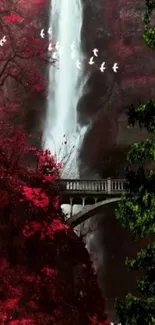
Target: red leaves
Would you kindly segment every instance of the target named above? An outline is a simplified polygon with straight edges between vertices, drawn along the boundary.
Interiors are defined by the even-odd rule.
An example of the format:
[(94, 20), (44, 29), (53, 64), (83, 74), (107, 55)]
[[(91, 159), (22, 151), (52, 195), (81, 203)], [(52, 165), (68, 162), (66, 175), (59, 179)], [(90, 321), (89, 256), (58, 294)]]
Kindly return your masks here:
[(19, 298), (11, 298), (13, 299), (8, 299), (4, 304), (3, 303), (1, 307), (5, 310), (12, 309), (16, 308), (18, 306)]
[(52, 222), (49, 232), (50, 230), (52, 234), (52, 232), (54, 233), (62, 231), (65, 231), (69, 229), (69, 226), (63, 223), (58, 219), (54, 219)]
[(82, 265), (82, 269), (83, 267), (84, 269), (88, 266), (87, 265), (83, 263)]
[(0, 261), (0, 273), (4, 272), (8, 269), (9, 265), (8, 261), (4, 258), (1, 258)]
[(47, 208), (49, 205), (49, 199), (45, 193), (43, 192), (41, 188), (32, 188), (25, 186), (23, 188), (24, 195), (28, 201), (30, 201), (37, 207), (44, 208), (42, 209), (47, 209)]
[(45, 89), (45, 86), (41, 84), (36, 85), (38, 84), (34, 85), (33, 90), (34, 88), (34, 91), (38, 93), (42, 93)]
[(55, 270), (51, 268), (46, 266), (47, 267), (43, 267), (45, 268), (41, 271), (48, 277), (50, 277), (54, 278), (58, 275), (57, 274), (56, 270)]
[(47, 237), (51, 239), (55, 239), (54, 238), (57, 233), (63, 232), (66, 232), (69, 228), (69, 226), (65, 224), (58, 219), (52, 219), (54, 220), (50, 223), (43, 221), (39, 223), (39, 222), (27, 222), (23, 229), (23, 233), (25, 237), (29, 238), (33, 237), (38, 231), (40, 234), (40, 239), (44, 239)]
[(47, 4), (47, 0), (27, 0), (26, 3), (32, 5), (41, 5), (46, 6)]
[(34, 0), (32, 1), (36, 4), (40, 4), (43, 5), (47, 2), (44, 0)]
[(43, 183), (48, 183), (55, 182), (57, 179), (56, 175), (45, 175), (44, 178)]
[(30, 319), (22, 319), (20, 320), (16, 320), (9, 322), (9, 324), (7, 325), (35, 325), (36, 323), (34, 320)]
[(6, 16), (2, 19), (4, 19), (5, 23), (19, 23), (23, 21), (24, 19), (17, 14), (13, 14), (11, 15)]
[(30, 238), (34, 236), (37, 232), (40, 232), (42, 228), (42, 224), (38, 222), (33, 222), (26, 224), (23, 229), (23, 233), (26, 238)]
[[(0, 47), (1, 64), (0, 71), (0, 90), (5, 91), (5, 85), (8, 89), (7, 96), (10, 99), (20, 97), (21, 99), (21, 92), (31, 94), (35, 93), (45, 95), (45, 91), (47, 83), (43, 73), (40, 68), (42, 66), (44, 70), (47, 60), (48, 39), (43, 40), (40, 36), (40, 27), (42, 23), (42, 17), (45, 13), (45, 6), (48, 0), (39, 1), (25, 0), (16, 1), (12, 0), (6, 1), (1, 0), (0, 4), (1, 22), (3, 34), (2, 33), (1, 38), (5, 35), (7, 40), (4, 47)], [(6, 101), (6, 97), (3, 94), (1, 100)], [(8, 87), (8, 78), (9, 80), (9, 90)]]
[(96, 316), (92, 316), (94, 317), (90, 317), (91, 323), (91, 325), (111, 325), (111, 322), (108, 320), (101, 322), (99, 322)]
[[(55, 180), (58, 178), (58, 174), (57, 172), (60, 168), (58, 164), (57, 165), (56, 157), (52, 155), (52, 153), (48, 150), (47, 150), (43, 152), (38, 152), (39, 160), (39, 166), (38, 166), (41, 171), (44, 167), (45, 168), (47, 169), (47, 173), (48, 177), (50, 174), (50, 176), (52, 175)], [(53, 170), (54, 172), (54, 173), (52, 172)]]
[(59, 209), (61, 204), (60, 203), (60, 198), (61, 197), (57, 196), (53, 199), (53, 203), (56, 210), (58, 210)]

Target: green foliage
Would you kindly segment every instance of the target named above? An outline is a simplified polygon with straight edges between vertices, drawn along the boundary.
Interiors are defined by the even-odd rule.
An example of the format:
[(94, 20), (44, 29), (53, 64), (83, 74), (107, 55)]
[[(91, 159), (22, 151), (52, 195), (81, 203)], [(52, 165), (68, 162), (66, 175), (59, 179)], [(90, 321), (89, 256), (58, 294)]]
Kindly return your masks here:
[(148, 25), (150, 22), (150, 18), (152, 13), (155, 8), (155, 0), (146, 0), (146, 4), (147, 10), (145, 11), (144, 20), (145, 25)]
[(120, 220), (122, 225), (129, 230), (133, 232), (134, 237), (141, 237), (141, 238), (148, 234), (152, 233), (155, 234), (155, 198), (154, 194), (151, 194), (146, 192), (144, 195), (141, 195), (129, 198), (128, 196), (124, 195), (124, 196), (121, 201), (117, 210), (116, 217)]
[(145, 42), (148, 46), (149, 48), (154, 49), (155, 49), (155, 28), (146, 28), (144, 34), (143, 33), (143, 38)]
[[(127, 157), (128, 165), (126, 169), (127, 188), (121, 199), (116, 212), (116, 217), (122, 225), (124, 227), (132, 232), (134, 238), (144, 238), (148, 235), (152, 235), (153, 240), (155, 235), (155, 170), (146, 170), (145, 163), (149, 161), (155, 162), (155, 136), (154, 117), (153, 102), (150, 101), (151, 105), (139, 105), (136, 107), (131, 106), (129, 109), (129, 123), (135, 125), (137, 121), (148, 130), (148, 138), (144, 141), (132, 145)], [(129, 325), (154, 324), (155, 318), (155, 243), (154, 239), (150, 245), (139, 252), (134, 260), (130, 260), (126, 259), (126, 265), (129, 269), (136, 270), (142, 269), (145, 275), (137, 280), (137, 287), (139, 290), (142, 297), (140, 298), (135, 297), (130, 294), (126, 296), (125, 302), (116, 301), (116, 308), (119, 319), (122, 325)], [(132, 167), (136, 164), (135, 168)]]
[(155, 8), (155, 0), (147, 0), (145, 1), (147, 9), (151, 15), (152, 12)]
[(132, 150), (128, 153), (127, 158), (128, 162), (133, 163), (136, 161), (137, 162), (140, 164), (143, 164), (146, 160), (149, 161), (155, 160), (155, 143), (153, 138), (150, 138), (145, 141), (143, 141), (140, 143), (134, 143), (132, 147)]
[[(150, 237), (150, 243), (139, 252), (135, 258), (130, 260), (127, 257), (125, 263), (128, 269), (133, 270), (142, 270), (142, 274), (137, 280), (137, 287), (140, 293), (139, 298), (134, 296), (130, 293), (126, 296), (125, 301), (122, 302), (116, 299), (116, 309), (119, 321), (123, 325), (155, 325), (155, 167), (155, 103), (151, 100), (145, 104), (140, 102), (128, 108), (128, 124), (134, 127), (138, 123), (141, 128), (145, 128), (148, 133), (148, 138), (144, 141), (139, 142), (132, 145), (127, 157), (128, 166), (126, 168), (126, 176), (127, 182), (126, 193), (123, 194), (120, 202), (116, 211), (116, 216), (119, 221), (127, 230), (131, 231), (133, 235), (133, 239), (146, 238)], [(155, 29), (146, 27), (145, 32), (143, 36), (145, 41), (151, 49), (155, 49)], [(147, 9), (145, 14), (144, 21), (147, 26), (150, 22), (150, 17), (155, 7), (155, 0), (146, 0)], [(151, 167), (147, 168), (149, 162)]]
[(155, 9), (155, 0), (146, 0), (146, 8), (147, 8), (145, 12), (144, 17), (145, 31), (143, 35), (143, 38), (148, 47), (152, 49), (155, 49), (155, 28), (149, 27), (148, 26), (150, 23), (151, 16), (153, 12)]
[(140, 127), (140, 128), (145, 127), (147, 131), (154, 134), (155, 132), (155, 103), (151, 100), (146, 103), (134, 104), (130, 105), (127, 112), (128, 118), (128, 122), (130, 126), (135, 126), (136, 123), (138, 123)]
[(155, 300), (154, 298), (150, 298), (142, 299), (134, 297), (130, 294), (128, 294), (126, 298), (126, 302), (125, 303), (121, 303), (117, 300), (116, 299), (117, 311), (119, 313), (122, 325), (154, 325), (155, 323)]
[(137, 280), (137, 286), (140, 291), (145, 297), (150, 296), (154, 296), (155, 294), (155, 284), (154, 280), (155, 268), (155, 243), (151, 243), (147, 248), (141, 250), (137, 255), (137, 256), (136, 260), (128, 260), (128, 257), (126, 260), (126, 266), (131, 269), (136, 270), (141, 269), (145, 270), (145, 276), (144, 276), (140, 279)]

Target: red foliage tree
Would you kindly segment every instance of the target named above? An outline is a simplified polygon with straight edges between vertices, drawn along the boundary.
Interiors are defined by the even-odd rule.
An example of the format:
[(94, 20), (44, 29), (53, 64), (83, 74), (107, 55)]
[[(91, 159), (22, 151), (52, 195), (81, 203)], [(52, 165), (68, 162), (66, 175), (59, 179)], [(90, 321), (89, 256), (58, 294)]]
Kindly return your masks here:
[[(88, 254), (82, 242), (65, 223), (63, 215), (61, 211), (58, 181), (60, 168), (49, 152), (42, 152), (35, 149), (26, 147), (26, 137), (20, 130), (15, 133), (9, 126), (6, 133), (0, 136), (0, 324), (3, 325), (51, 325), (84, 325), (91, 324), (98, 325), (104, 324), (106, 317), (104, 313), (104, 303), (98, 288), (96, 277), (93, 272)], [(28, 151), (36, 157), (36, 169), (29, 168), (26, 163)]]
[(0, 109), (6, 109), (6, 105), (14, 104), (18, 110), (18, 121), (26, 131), (34, 128), (29, 126), (33, 124), (39, 116), (43, 116), (45, 104), (47, 83), (46, 69), (49, 64), (54, 64), (55, 60), (51, 58), (51, 53), (48, 52), (48, 46), (49, 42), (48, 37), (48, 33), (45, 33), (45, 37), (44, 39), (40, 37), (40, 30), (45, 26), (45, 31), (48, 23), (48, 0), (11, 0), (7, 1), (3, 0), (0, 3), (0, 40), (2, 40), (5, 35), (6, 40), (0, 48)]
[[(45, 79), (41, 71), (41, 66), (44, 67), (44, 62), (50, 62), (47, 54), (48, 42), (48, 33), (44, 39), (40, 37), (40, 30), (42, 27), (43, 13), (47, 10), (45, 6), (47, 1), (29, 0), (25, 1), (19, 0), (12, 0), (6, 1), (4, 0), (0, 2), (0, 40), (6, 35), (6, 41), (0, 48), (0, 90), (4, 91), (7, 81), (14, 80), (17, 84), (19, 88), (27, 92), (34, 93), (45, 91)], [(52, 64), (54, 61), (51, 61)]]

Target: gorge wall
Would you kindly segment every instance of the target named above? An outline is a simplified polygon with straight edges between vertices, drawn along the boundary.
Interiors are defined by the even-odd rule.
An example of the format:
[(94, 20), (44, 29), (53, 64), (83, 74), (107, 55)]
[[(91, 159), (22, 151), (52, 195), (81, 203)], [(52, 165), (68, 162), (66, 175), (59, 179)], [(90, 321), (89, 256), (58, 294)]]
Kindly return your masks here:
[[(144, 31), (143, 17), (145, 8), (145, 1), (139, 1), (135, 2), (131, 0), (116, 0), (115, 2), (106, 0), (102, 1), (98, 0), (95, 6), (92, 1), (85, 1), (85, 11), (83, 27), (83, 48), (89, 59), (92, 55), (92, 51), (95, 47), (99, 49), (99, 57), (95, 60), (96, 64), (90, 67), (86, 62), (86, 66), (91, 73), (87, 86), (86, 93), (81, 100), (78, 107), (80, 123), (91, 125), (88, 129), (80, 155), (81, 161), (81, 177), (87, 178), (96, 176), (103, 177), (111, 176), (114, 177), (121, 177), (125, 174), (123, 170), (127, 152), (130, 144), (144, 138), (146, 135), (144, 131), (140, 131), (139, 128), (133, 129), (128, 129), (125, 111), (127, 106), (137, 100), (147, 100), (155, 98), (154, 63), (154, 52), (147, 47), (143, 40), (142, 35)], [(103, 61), (105, 61), (107, 68), (103, 73), (98, 69)], [(112, 69), (114, 62), (118, 62), (119, 68), (118, 73), (114, 73)]]
[[(124, 177), (124, 169), (126, 162), (126, 155), (129, 148), (132, 143), (146, 138), (146, 132), (137, 128), (132, 129), (127, 128), (126, 107), (135, 101), (155, 99), (155, 92), (154, 65), (155, 61), (154, 52), (147, 47), (143, 40), (142, 35), (144, 31), (143, 17), (145, 8), (145, 1), (121, 0), (110, 1), (108, 0), (98, 0), (94, 6), (94, 1), (85, 1), (85, 11), (83, 27), (83, 48), (89, 59), (92, 55), (92, 51), (95, 47), (99, 49), (99, 57), (95, 60), (96, 64), (92, 66), (86, 65), (86, 69), (92, 71), (87, 84), (86, 92), (79, 104), (78, 110), (80, 123), (89, 125), (80, 154), (81, 164), (80, 166), (81, 178), (120, 177)], [(123, 299), (128, 292), (136, 293), (136, 278), (137, 274), (129, 273), (126, 269), (124, 263), (126, 256), (133, 257), (142, 246), (142, 242), (133, 243), (131, 234), (123, 229), (116, 220), (115, 213), (116, 205), (107, 207), (100, 215), (95, 216), (82, 226), (86, 229), (90, 226), (96, 227), (96, 231), (86, 235), (86, 241), (88, 249), (98, 273), (99, 283), (104, 295), (107, 299), (107, 310), (111, 321), (115, 320), (115, 314), (114, 301), (116, 297)], [(99, 69), (100, 65), (105, 60), (107, 68), (103, 74)], [(115, 62), (119, 63), (119, 70), (115, 74), (111, 68)]]

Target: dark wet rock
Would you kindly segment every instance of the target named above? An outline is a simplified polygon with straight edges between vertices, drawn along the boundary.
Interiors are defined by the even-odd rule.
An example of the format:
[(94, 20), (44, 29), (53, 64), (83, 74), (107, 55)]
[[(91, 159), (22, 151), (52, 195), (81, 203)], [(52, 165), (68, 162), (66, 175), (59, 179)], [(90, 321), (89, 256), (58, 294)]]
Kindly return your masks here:
[[(155, 61), (154, 52), (147, 47), (144, 42), (142, 36), (144, 30), (143, 15), (146, 4), (139, 1), (135, 4), (133, 0), (116, 0), (113, 4), (107, 0), (103, 1), (86, 1), (84, 8), (84, 20), (82, 34), (83, 48), (88, 59), (86, 65), (91, 74), (87, 82), (87, 94), (82, 97), (78, 106), (79, 120), (82, 124), (86, 124), (90, 123), (91, 126), (86, 134), (80, 156), (81, 160), (82, 171), (85, 165), (84, 170), (87, 178), (97, 172), (101, 177), (109, 173), (108, 165), (110, 160), (113, 171), (112, 174), (118, 174), (118, 163), (115, 164), (116, 157), (120, 156), (120, 166), (123, 170), (125, 162), (125, 156), (122, 151), (126, 152), (130, 144), (145, 137), (146, 133), (138, 129), (134, 130), (127, 129), (127, 122), (125, 113), (126, 107), (135, 101), (140, 99), (145, 101), (155, 98), (154, 67)], [(99, 49), (99, 56), (95, 61), (95, 65), (91, 66), (88, 65), (89, 58), (92, 56), (92, 51), (95, 47)], [(106, 63), (107, 68), (102, 74), (98, 68), (104, 60)], [(114, 73), (112, 69), (114, 62), (118, 62), (119, 68), (118, 73)], [(83, 172), (80, 176), (83, 177)]]

